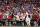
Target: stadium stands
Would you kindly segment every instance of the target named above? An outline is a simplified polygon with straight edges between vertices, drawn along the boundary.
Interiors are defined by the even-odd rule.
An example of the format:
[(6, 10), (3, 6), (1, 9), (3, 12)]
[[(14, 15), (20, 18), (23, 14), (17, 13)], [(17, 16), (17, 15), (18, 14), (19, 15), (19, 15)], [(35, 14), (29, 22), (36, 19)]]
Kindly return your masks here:
[[(26, 22), (27, 18), (26, 20), (27, 16), (32, 20), (30, 20), (30, 25), (33, 26), (38, 26), (38, 22), (40, 22), (39, 20), (40, 18), (40, 1), (36, 0), (38, 1), (34, 0), (36, 1), (33, 1), (29, 0), (31, 1), (23, 0), (0, 0), (0, 27), (2, 25), (6, 26), (6, 25), (10, 26), (14, 25), (12, 26), (17, 25), (21, 25), (22, 27), (22, 25), (26, 26), (27, 24)], [(28, 13), (28, 14), (27, 15), (27, 13)], [(40, 23), (39, 24), (40, 26)], [(29, 24), (28, 24), (28, 25), (29, 25)]]

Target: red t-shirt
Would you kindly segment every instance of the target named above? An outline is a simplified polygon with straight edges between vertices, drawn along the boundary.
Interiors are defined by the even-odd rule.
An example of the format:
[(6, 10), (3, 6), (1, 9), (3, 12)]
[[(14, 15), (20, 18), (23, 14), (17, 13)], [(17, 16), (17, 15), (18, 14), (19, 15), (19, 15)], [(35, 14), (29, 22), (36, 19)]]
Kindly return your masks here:
[(24, 16), (27, 17), (29, 15)]
[(35, 15), (34, 18), (37, 19), (40, 17), (37, 15)]
[(11, 15), (10, 15), (7, 20), (10, 21), (11, 19)]
[(37, 19), (37, 15), (35, 14), (34, 18)]
[(36, 19), (37, 25), (38, 23), (38, 21), (40, 21)]
[(23, 13), (25, 10), (20, 11)]
[(37, 16), (37, 20), (39, 17), (40, 16)]
[(37, 4), (35, 6), (37, 9)]
[(3, 17), (2, 13), (0, 16), (0, 19), (4, 18)]

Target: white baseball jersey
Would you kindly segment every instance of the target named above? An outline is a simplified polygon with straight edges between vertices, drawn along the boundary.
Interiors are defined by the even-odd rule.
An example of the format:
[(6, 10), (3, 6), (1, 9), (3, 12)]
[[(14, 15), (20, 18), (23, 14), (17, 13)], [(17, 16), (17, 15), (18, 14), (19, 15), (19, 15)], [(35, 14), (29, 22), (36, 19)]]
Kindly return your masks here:
[(27, 25), (30, 25), (30, 18), (26, 18), (26, 21)]
[(16, 15), (18, 21), (19, 20), (20, 20), (18, 15)]

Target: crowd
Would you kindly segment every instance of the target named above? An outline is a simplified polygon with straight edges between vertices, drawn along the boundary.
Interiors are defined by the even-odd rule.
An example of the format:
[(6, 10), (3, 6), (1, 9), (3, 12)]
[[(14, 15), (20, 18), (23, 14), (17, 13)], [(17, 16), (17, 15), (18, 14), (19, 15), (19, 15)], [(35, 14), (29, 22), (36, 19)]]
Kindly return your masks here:
[[(39, 18), (40, 20), (40, 6), (37, 6), (39, 5), (32, 2), (24, 0), (22, 1), (23, 0), (17, 1), (13, 0), (15, 1), (11, 0), (6, 0), (2, 1), (4, 0), (0, 1), (0, 24), (1, 26), (1, 22), (2, 20), (4, 26), (6, 22), (4, 21), (11, 21), (11, 24), (13, 24), (13, 21), (18, 21), (16, 20), (21, 21), (19, 20), (26, 22), (23, 20), (26, 20), (27, 15), (31, 20), (30, 19), (31, 23), (31, 26), (34, 26), (34, 22), (36, 26), (38, 24), (38, 20), (40, 23)], [(40, 25), (40, 24), (39, 23), (39, 25)]]

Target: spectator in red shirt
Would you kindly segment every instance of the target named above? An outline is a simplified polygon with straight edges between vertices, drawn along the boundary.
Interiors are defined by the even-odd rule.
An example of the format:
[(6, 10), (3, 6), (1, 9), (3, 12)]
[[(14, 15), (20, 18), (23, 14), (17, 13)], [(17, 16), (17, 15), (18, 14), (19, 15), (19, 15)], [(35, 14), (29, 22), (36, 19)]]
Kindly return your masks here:
[(1, 10), (0, 13), (0, 19), (4, 18), (3, 17)]
[(11, 15), (8, 17), (8, 21), (11, 21), (12, 16)]

